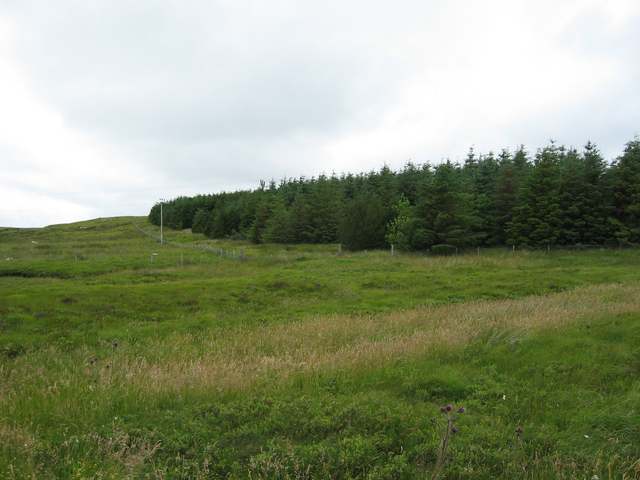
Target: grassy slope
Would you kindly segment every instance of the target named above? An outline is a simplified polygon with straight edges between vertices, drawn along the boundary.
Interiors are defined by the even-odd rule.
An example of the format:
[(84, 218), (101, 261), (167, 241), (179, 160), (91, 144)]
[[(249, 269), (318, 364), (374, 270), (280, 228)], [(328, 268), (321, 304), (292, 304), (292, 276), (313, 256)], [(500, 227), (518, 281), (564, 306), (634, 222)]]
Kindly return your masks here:
[[(524, 478), (640, 476), (640, 348), (640, 251), (610, 251), (534, 253), (485, 252), (479, 257), (432, 258), (417, 256), (390, 256), (382, 252), (337, 255), (335, 246), (254, 246), (212, 241), (184, 232), (168, 232), (169, 238), (186, 246), (159, 246), (132, 226), (155, 231), (140, 218), (117, 218), (32, 230), (0, 229), (0, 476), (109, 477), (135, 476), (202, 477), (259, 477), (420, 478), (432, 467), (440, 433), (438, 405), (451, 401), (467, 406), (446, 472), (449, 478)], [(202, 244), (244, 252), (245, 262), (197, 249)], [(524, 427), (522, 442), (512, 433), (518, 424)]]

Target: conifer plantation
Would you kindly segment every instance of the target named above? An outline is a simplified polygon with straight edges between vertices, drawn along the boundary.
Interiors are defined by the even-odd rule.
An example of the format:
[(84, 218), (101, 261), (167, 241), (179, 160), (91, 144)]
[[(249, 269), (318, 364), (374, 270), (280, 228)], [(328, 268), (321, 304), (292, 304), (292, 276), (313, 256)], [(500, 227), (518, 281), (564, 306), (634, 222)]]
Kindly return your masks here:
[[(381, 248), (390, 245), (402, 250), (445, 252), (472, 247), (511, 246), (534, 248), (566, 247), (625, 246), (640, 243), (640, 138), (627, 142), (622, 154), (612, 162), (607, 162), (595, 144), (589, 142), (580, 150), (551, 143), (532, 155), (522, 146), (514, 152), (503, 150), (499, 153), (477, 154), (471, 148), (463, 164), (447, 161), (437, 165), (408, 163), (398, 172), (386, 167), (369, 173), (336, 175), (282, 180), (279, 184), (261, 181), (258, 189), (178, 198), (164, 204), (164, 224), (175, 229), (188, 229), (211, 238), (247, 239), (255, 243), (339, 243), (352, 250)], [(157, 203), (150, 211), (149, 218), (154, 225), (160, 225), (160, 207)]]

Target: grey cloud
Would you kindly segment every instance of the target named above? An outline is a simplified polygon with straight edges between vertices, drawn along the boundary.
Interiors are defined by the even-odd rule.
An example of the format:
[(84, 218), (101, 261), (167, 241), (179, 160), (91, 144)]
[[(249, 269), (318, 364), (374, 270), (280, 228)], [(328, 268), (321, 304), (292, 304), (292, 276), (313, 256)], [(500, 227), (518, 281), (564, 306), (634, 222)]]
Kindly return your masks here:
[[(563, 143), (581, 145), (590, 138), (613, 156), (640, 127), (640, 63), (640, 17), (632, 18), (617, 30), (607, 27), (597, 7), (586, 7), (551, 39), (545, 28), (557, 13), (555, 1), (444, 1), (354, 2), (243, 1), (66, 1), (6, 0), (0, 7), (0, 17), (12, 24), (14, 57), (35, 95), (63, 118), (67, 126), (107, 147), (139, 173), (123, 172), (123, 176), (144, 175), (138, 184), (100, 183), (99, 170), (88, 188), (65, 192), (52, 186), (48, 194), (90, 207), (99, 213), (142, 213), (157, 197), (250, 187), (262, 179), (379, 167), (383, 161), (397, 167), (409, 157), (419, 162), (461, 157), (472, 143), (481, 151), (525, 143), (533, 150), (553, 136)], [(471, 90), (477, 98), (489, 94), (475, 84), (493, 74), (521, 88), (520, 96), (545, 94), (526, 81), (527, 72), (515, 67), (511, 43), (529, 41), (530, 53), (545, 42), (554, 44), (570, 58), (604, 60), (617, 69), (613, 78), (597, 95), (575, 102), (519, 113), (512, 118), (487, 121), (487, 112), (462, 105), (454, 121), (423, 99), (406, 96), (425, 77), (443, 91), (419, 91), (414, 95), (454, 102)], [(374, 150), (367, 159), (356, 158), (358, 147), (344, 150), (344, 158), (335, 158), (336, 145), (362, 134), (369, 142), (402, 135), (402, 128), (413, 115), (435, 130), (416, 133), (407, 146), (400, 143), (391, 159)], [(25, 192), (48, 193), (28, 182), (30, 159), (12, 151), (10, 165), (13, 185)], [(545, 68), (545, 57), (525, 58), (532, 73)], [(464, 79), (453, 86), (441, 81), (454, 69)], [(491, 98), (507, 103), (498, 90)]]
[(357, 114), (363, 103), (378, 95), (383, 99), (393, 87), (386, 78), (376, 78), (376, 50), (354, 49), (344, 31), (326, 31), (307, 15), (300, 19), (275, 14), (271, 19), (252, 18), (241, 10), (225, 9), (219, 4), (193, 11), (183, 8), (159, 8), (155, 2), (128, 2), (115, 7), (98, 8), (88, 3), (74, 3), (72, 7), (48, 6), (42, 11), (33, 7), (16, 16), (24, 22), (19, 47), (37, 91), (65, 114), (65, 118), (74, 126), (127, 140), (160, 139), (164, 141), (186, 142), (217, 138), (284, 135), (298, 131), (329, 131), (340, 127)]

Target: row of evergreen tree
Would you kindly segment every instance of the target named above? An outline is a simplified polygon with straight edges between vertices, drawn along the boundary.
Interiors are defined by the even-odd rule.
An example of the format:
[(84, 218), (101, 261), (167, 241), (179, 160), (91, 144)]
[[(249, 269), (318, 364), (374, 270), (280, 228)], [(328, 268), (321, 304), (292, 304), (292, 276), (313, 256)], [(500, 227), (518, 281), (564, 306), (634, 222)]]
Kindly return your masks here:
[[(301, 243), (341, 243), (348, 249), (380, 248), (392, 244), (403, 250), (426, 250), (438, 245), (450, 245), (457, 248), (514, 245), (534, 247), (553, 245), (624, 245), (640, 243), (640, 138), (626, 144), (623, 154), (611, 163), (606, 162), (596, 146), (590, 142), (580, 151), (550, 143), (531, 158), (523, 146), (514, 152), (504, 150), (497, 156), (493, 154), (477, 155), (472, 148), (463, 164), (448, 161), (435, 166), (407, 164), (401, 171), (393, 171), (385, 166), (379, 171), (356, 175), (347, 174), (283, 180), (279, 184), (262, 182), (258, 189), (178, 198), (163, 204), (165, 225), (178, 229), (190, 228), (209, 237), (249, 239), (254, 242)], [(160, 209), (157, 203), (148, 215), (152, 223), (160, 224)]]

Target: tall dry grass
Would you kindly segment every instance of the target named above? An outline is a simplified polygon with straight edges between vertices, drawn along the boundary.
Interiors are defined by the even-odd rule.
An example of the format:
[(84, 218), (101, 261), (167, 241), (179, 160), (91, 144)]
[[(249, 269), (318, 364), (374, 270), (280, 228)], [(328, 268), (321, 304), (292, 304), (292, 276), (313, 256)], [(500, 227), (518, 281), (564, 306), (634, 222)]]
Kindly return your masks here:
[(594, 317), (640, 311), (640, 285), (619, 285), (613, 284), (587, 287), (557, 294), (513, 300), (482, 301), (434, 307), (426, 307), (387, 314), (361, 316), (331, 315), (280, 325), (240, 329), (221, 336), (211, 334), (203, 336), (182, 335), (154, 344), (151, 350), (167, 352), (161, 357), (151, 360), (145, 357), (120, 359), (104, 381), (109, 382), (118, 379), (143, 390), (166, 391), (188, 388), (216, 388), (221, 390), (243, 388), (265, 379), (286, 378), (297, 373), (328, 369), (347, 368), (381, 363), (413, 355), (423, 354), (432, 349), (465, 344), (488, 330), (517, 330), (524, 333), (544, 328), (559, 328), (569, 323)]

